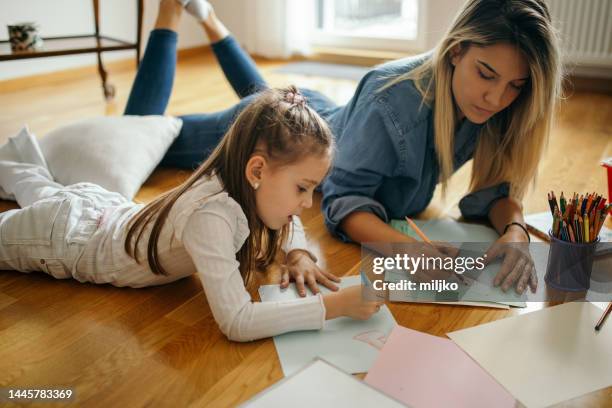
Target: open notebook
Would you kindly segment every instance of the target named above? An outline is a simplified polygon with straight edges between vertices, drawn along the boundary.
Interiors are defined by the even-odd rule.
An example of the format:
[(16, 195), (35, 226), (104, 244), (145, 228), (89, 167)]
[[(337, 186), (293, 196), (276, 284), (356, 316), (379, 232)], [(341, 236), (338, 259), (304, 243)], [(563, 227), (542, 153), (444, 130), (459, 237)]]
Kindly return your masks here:
[[(433, 293), (410, 291), (390, 291), (389, 300), (400, 302), (420, 302), (500, 308), (519, 307), (525, 307), (526, 296), (515, 294), (511, 291), (502, 295), (500, 287), (493, 287), (492, 280), (496, 271), (499, 267), (499, 263), (493, 263), (486, 268), (486, 273), (480, 274), (478, 281), (472, 281), (469, 287), (460, 287), (460, 291), (450, 299), (443, 293)], [(493, 243), (500, 235), (492, 228), (485, 225), (459, 222), (451, 219), (435, 219), (431, 220), (413, 220), (430, 240), (446, 242), (457, 244), (462, 243)], [(420, 241), (419, 237), (408, 225), (404, 220), (393, 219), (390, 224), (395, 229)], [(385, 280), (389, 282), (397, 282), (407, 278), (402, 272), (391, 271), (386, 273)], [(482, 249), (486, 250), (489, 245), (484, 245)]]

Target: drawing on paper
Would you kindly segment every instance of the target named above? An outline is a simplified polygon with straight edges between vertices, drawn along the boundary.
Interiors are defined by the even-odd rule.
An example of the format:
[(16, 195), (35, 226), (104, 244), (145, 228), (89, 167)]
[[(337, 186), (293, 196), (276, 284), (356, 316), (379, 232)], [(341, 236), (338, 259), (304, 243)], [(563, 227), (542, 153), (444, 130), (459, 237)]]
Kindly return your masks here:
[(354, 340), (361, 341), (379, 350), (383, 347), (386, 341), (386, 337), (384, 333), (374, 330), (358, 334), (353, 337)]

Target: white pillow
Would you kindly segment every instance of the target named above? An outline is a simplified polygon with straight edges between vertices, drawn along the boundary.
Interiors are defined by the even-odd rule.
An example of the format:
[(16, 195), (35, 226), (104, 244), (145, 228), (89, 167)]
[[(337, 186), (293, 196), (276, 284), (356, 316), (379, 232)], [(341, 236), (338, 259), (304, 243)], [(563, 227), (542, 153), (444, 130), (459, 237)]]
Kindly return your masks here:
[(133, 116), (99, 117), (83, 120), (54, 130), (40, 140), (40, 145), (50, 171), (56, 181), (64, 185), (74, 184), (80, 182), (89, 182), (97, 184), (110, 191), (117, 192), (131, 200), (161, 160), (172, 142), (178, 135), (182, 126), (182, 120), (173, 117), (153, 116)]

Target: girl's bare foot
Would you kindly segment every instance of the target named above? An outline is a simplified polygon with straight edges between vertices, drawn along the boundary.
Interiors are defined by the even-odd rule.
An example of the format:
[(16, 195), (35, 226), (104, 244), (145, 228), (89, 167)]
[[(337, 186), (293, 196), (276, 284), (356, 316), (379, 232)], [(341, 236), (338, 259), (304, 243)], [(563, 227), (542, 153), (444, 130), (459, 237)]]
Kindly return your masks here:
[(201, 21), (201, 24), (209, 39), (211, 43), (215, 43), (220, 41), (227, 37), (230, 33), (227, 28), (216, 15), (213, 8), (211, 7), (209, 12), (207, 18)]
[(182, 13), (183, 7), (178, 1), (174, 0), (160, 0), (159, 9), (156, 22), (154, 28), (157, 29), (168, 29), (174, 31), (177, 29)]

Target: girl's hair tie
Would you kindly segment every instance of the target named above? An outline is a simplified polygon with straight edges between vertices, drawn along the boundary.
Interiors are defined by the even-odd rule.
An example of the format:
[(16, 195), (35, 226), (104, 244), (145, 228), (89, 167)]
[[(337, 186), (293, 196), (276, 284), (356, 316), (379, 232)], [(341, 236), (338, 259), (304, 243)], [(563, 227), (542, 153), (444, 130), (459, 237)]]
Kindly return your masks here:
[(286, 93), (286, 97), (285, 98), (288, 103), (296, 105), (304, 105), (305, 103), (305, 99), (301, 93), (298, 93), (300, 92), (296, 90), (294, 91), (290, 91)]

